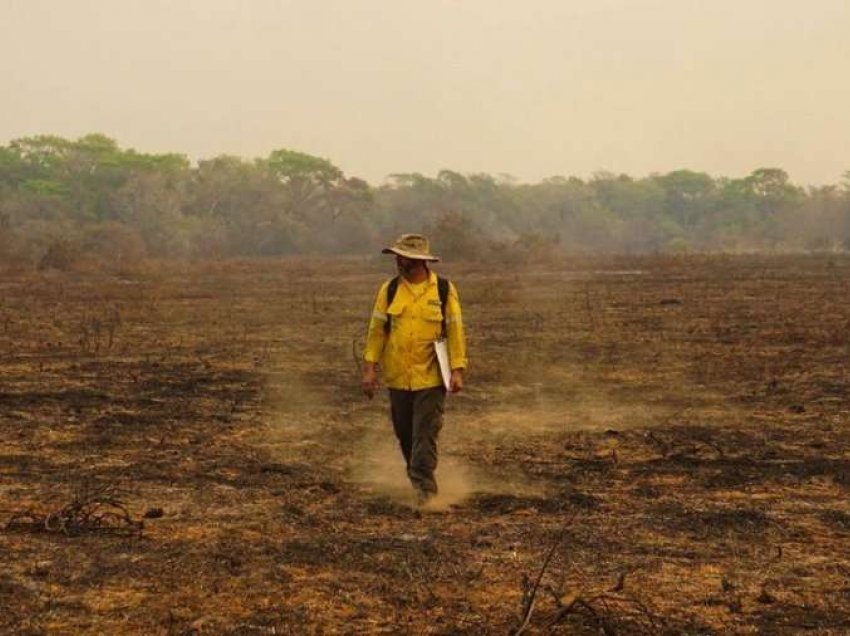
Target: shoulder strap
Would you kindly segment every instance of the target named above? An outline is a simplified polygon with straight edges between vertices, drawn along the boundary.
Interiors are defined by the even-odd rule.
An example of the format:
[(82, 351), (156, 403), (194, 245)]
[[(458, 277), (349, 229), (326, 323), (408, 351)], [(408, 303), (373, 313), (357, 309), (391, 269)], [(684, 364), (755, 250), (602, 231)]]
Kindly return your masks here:
[(389, 281), (387, 289), (387, 308), (392, 303), (397, 291), (399, 283), (399, 278), (395, 277)]
[(447, 333), (446, 324), (446, 307), (449, 291), (449, 280), (438, 276), (437, 278), (438, 290), (441, 307), (442, 320), (441, 325), (441, 334), (444, 339)]
[[(397, 292), (399, 281), (398, 275), (389, 281), (386, 292), (387, 309), (390, 306)], [(387, 312), (387, 319), (384, 324), (385, 333), (389, 334), (391, 327), (391, 315)]]

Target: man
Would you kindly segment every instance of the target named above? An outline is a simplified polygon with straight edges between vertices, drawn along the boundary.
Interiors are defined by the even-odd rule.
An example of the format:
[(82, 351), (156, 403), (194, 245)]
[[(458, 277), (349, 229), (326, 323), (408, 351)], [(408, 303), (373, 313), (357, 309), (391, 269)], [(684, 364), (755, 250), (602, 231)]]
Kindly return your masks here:
[(441, 428), (446, 390), (440, 371), (433, 342), (446, 337), (451, 372), (448, 390), (456, 393), (463, 389), (463, 372), (467, 365), (465, 338), (458, 295), (455, 286), (430, 271), (428, 264), (440, 259), (430, 253), (428, 240), (420, 234), (404, 234), (390, 247), (383, 249), (382, 253), (395, 255), (399, 277), (383, 283), (378, 292), (369, 325), (363, 366), (362, 389), (370, 399), (378, 387), (377, 368), (380, 364), (384, 383), (389, 390), (392, 421), (407, 467), (407, 474), (417, 493), (420, 505), (424, 504), (438, 492), (434, 473), (437, 463), (437, 439)]

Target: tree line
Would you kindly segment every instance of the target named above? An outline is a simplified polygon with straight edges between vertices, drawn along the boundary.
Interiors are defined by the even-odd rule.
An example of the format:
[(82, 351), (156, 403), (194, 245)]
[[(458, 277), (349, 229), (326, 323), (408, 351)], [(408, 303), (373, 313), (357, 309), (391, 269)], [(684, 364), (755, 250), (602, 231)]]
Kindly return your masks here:
[(601, 172), (588, 179), (555, 176), (529, 185), (508, 177), (443, 170), (431, 177), (416, 173), (390, 175), (381, 186), (347, 175), (329, 160), (288, 149), (277, 149), (264, 158), (248, 159), (224, 155), (191, 163), (184, 154), (148, 154), (120, 147), (116, 141), (99, 133), (73, 139), (44, 135), (17, 139), (0, 148), (0, 258), (50, 264), (82, 255), (119, 260), (147, 257), (263, 257), (302, 254), (368, 254), (401, 231), (428, 232), (441, 253), (453, 257), (538, 259), (565, 253), (598, 251), (622, 253), (773, 250), (850, 251), (850, 171), (839, 184), (805, 188), (791, 183), (785, 170), (760, 167), (744, 178), (715, 177), (686, 169), (640, 178)]

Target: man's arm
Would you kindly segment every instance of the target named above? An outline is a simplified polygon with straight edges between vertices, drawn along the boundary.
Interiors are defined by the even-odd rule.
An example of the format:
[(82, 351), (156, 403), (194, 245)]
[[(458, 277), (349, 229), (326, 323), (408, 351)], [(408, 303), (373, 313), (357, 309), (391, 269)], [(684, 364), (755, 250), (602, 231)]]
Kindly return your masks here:
[(386, 311), (387, 307), (386, 299), (388, 282), (385, 282), (378, 291), (368, 326), (362, 373), (361, 387), (364, 393), (371, 399), (378, 387), (377, 368), (386, 340), (385, 326), (387, 319)]

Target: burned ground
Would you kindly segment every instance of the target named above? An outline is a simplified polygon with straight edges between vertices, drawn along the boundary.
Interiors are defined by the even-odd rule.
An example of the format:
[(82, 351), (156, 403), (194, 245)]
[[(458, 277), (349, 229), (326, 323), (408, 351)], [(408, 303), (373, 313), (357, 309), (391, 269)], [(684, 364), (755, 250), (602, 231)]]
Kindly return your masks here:
[[(412, 507), (382, 399), (367, 401), (358, 394), (357, 354), (383, 261), (322, 261), (165, 265), (124, 273), (6, 273), (0, 284), (0, 523), (0, 631), (20, 633), (295, 633), (328, 632), (493, 633), (613, 633), (846, 632), (850, 627), (850, 561), (845, 556), (850, 529), (850, 392), (850, 259), (842, 257), (717, 257), (610, 259), (569, 263), (547, 270), (500, 271), (463, 266), (441, 270), (457, 281), (466, 313), (472, 361), (466, 392), (449, 398), (439, 478), (445, 491), (438, 511), (421, 512)], [(124, 506), (141, 531), (118, 534), (98, 525), (6, 524), (21, 512), (43, 521), (89, 493), (106, 493)]]

